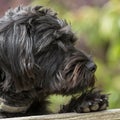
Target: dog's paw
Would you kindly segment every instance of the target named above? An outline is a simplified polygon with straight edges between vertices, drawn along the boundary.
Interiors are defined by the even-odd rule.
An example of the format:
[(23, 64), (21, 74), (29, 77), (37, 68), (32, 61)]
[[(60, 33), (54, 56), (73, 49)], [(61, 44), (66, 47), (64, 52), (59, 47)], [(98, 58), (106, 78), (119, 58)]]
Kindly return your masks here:
[(108, 105), (108, 95), (103, 94), (102, 95), (100, 91), (90, 90), (90, 91), (83, 94), (79, 97), (77, 98), (72, 98), (69, 104), (68, 104), (64, 106), (63, 107), (60, 111), (61, 112), (76, 112), (81, 113), (92, 112), (99, 111), (107, 109)]
[(89, 98), (85, 99), (81, 102), (82, 101), (79, 102), (80, 99), (77, 100), (77, 106), (75, 107), (75, 111), (78, 112), (85, 112), (83, 113), (88, 112), (90, 112), (99, 111), (107, 109), (108, 105), (108, 95), (99, 95), (99, 97), (95, 96), (93, 99), (92, 96), (89, 100)]

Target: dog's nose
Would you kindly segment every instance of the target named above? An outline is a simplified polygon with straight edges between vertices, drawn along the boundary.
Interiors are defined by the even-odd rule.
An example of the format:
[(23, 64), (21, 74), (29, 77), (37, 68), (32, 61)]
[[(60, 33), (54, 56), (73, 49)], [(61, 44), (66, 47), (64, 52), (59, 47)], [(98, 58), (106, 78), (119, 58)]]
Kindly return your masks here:
[(91, 72), (95, 72), (97, 68), (96, 64), (92, 62), (88, 62), (86, 65), (87, 69), (91, 71)]

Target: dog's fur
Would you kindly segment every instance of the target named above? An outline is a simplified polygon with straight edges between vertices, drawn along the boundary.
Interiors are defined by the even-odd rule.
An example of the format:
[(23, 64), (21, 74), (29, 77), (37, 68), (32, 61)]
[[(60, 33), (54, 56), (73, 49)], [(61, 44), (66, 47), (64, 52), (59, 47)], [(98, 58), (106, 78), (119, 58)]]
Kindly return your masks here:
[(17, 116), (32, 115), (45, 114), (49, 113), (46, 109), (47, 102), (45, 100), (47, 96), (52, 94), (71, 95), (77, 93), (81, 93), (82, 95), (76, 98), (73, 97), (69, 103), (60, 110), (60, 112), (70, 112), (74, 111), (79, 112), (86, 112), (102, 110), (107, 108), (108, 104), (107, 95), (102, 94), (98, 91), (94, 90), (95, 77), (94, 73), (96, 69), (96, 65), (95, 64), (90, 57), (83, 52), (76, 49), (74, 45), (76, 38), (70, 27), (66, 21), (58, 18), (56, 13), (55, 13), (49, 9), (44, 8), (40, 6), (34, 7), (18, 7), (14, 9), (10, 9), (0, 20), (0, 104), (4, 104), (3, 105), (0, 110), (1, 112), (1, 117), (10, 117)]

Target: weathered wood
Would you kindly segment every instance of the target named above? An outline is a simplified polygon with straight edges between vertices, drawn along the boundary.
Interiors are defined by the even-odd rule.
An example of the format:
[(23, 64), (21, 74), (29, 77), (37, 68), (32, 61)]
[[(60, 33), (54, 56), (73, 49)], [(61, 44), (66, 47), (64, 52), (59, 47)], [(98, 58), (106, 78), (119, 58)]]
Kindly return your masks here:
[(1, 120), (120, 120), (120, 109), (111, 109), (113, 110), (109, 110), (98, 112), (87, 113), (83, 113), (77, 114), (79, 113), (74, 113), (58, 114), (47, 115), (35, 116), (23, 117), (4, 119), (0, 119)]

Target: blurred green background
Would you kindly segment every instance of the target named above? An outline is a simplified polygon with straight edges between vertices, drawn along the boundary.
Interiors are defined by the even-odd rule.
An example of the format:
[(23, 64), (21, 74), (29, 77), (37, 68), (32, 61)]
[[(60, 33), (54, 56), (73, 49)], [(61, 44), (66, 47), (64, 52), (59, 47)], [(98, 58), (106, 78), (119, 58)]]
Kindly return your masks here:
[[(58, 12), (59, 17), (66, 19), (71, 25), (73, 30), (76, 34), (78, 37), (78, 42), (76, 46), (78, 49), (82, 49), (86, 51), (89, 54), (93, 56), (93, 58), (97, 64), (98, 68), (96, 74), (97, 79), (96, 84), (99, 88), (104, 89), (105, 93), (110, 93), (109, 99), (110, 97), (110, 108), (120, 108), (120, 0), (102, 0), (101, 2), (98, 0), (91, 0), (92, 2), (88, 0), (86, 0), (85, 4), (83, 0), (33, 0), (31, 5), (41, 5), (52, 8), (56, 11)], [(56, 104), (60, 104), (64, 102), (68, 101), (68, 97), (55, 96), (55, 95), (51, 97), (50, 96), (50, 100), (55, 103), (50, 106), (50, 108), (54, 111), (55, 111), (61, 106), (56, 106)]]

